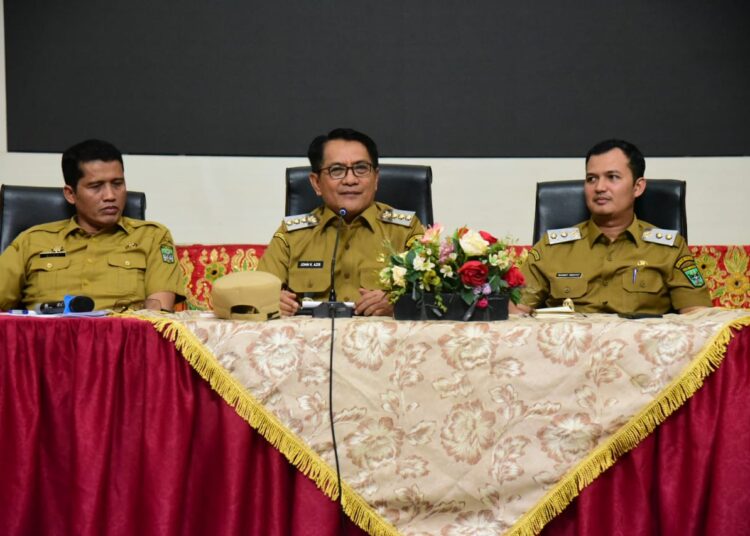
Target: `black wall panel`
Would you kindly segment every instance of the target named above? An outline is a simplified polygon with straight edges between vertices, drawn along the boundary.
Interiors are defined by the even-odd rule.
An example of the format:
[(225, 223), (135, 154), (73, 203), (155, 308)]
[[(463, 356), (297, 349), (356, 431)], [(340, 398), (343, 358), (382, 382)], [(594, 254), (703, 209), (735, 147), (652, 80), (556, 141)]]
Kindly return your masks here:
[(88, 136), (109, 139), (129, 153), (227, 155), (302, 155), (313, 136), (337, 126), (351, 126), (372, 134), (386, 156), (521, 157), (581, 156), (595, 141), (615, 135), (634, 141), (648, 156), (749, 155), (750, 147), (750, 2), (641, 0), (624, 2), (393, 0), (373, 1), (339, 0), (260, 2), (254, 0), (84, 1), (5, 0), (6, 71), (9, 151), (58, 151)]

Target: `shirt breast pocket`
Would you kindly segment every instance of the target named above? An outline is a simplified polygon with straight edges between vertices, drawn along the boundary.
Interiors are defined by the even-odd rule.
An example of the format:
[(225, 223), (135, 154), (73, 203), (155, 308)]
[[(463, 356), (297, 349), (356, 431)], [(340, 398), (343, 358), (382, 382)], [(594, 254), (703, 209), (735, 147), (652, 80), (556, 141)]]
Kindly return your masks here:
[(127, 253), (120, 253), (112, 254), (107, 257), (107, 261), (111, 274), (107, 274), (107, 279), (114, 285), (118, 292), (124, 295), (131, 295), (140, 296), (145, 293), (145, 281), (146, 259), (145, 254), (135, 251)]
[(631, 270), (623, 274), (623, 287), (627, 292), (636, 293), (657, 293), (661, 291), (664, 285), (661, 275), (657, 270), (647, 269), (643, 269), (635, 273)]
[(582, 278), (553, 278), (550, 283), (550, 296), (557, 300), (563, 300), (567, 298), (575, 299), (581, 297), (586, 293), (588, 286), (588, 281)]
[(43, 292), (54, 292), (55, 289), (59, 289), (62, 293), (59, 298), (66, 292), (70, 290), (67, 286), (66, 271), (70, 266), (71, 261), (69, 257), (52, 257), (42, 258), (38, 257), (32, 260), (29, 267), (29, 280), (30, 284), (35, 286)]
[(289, 288), (298, 294), (311, 293), (320, 293), (329, 289), (331, 277), (330, 272), (330, 268), (324, 265), (322, 268), (294, 268), (289, 271)]

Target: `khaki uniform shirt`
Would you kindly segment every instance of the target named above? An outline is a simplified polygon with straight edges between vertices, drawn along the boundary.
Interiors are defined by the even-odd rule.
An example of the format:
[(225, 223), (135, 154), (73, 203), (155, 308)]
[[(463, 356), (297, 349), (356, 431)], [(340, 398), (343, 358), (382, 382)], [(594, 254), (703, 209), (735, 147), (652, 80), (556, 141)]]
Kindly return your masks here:
[(0, 309), (8, 309), (22, 305), (30, 310), (39, 303), (63, 300), (64, 295), (86, 295), (94, 300), (96, 309), (110, 309), (116, 302), (127, 303), (141, 301), (155, 292), (166, 291), (176, 293), (178, 301), (184, 296), (184, 286), (175, 253), (173, 241), (168, 229), (158, 223), (122, 217), (113, 228), (91, 236), (80, 228), (74, 218), (35, 226), (20, 234), (0, 256)]
[[(661, 314), (691, 306), (712, 306), (711, 301), (703, 279), (683, 238), (657, 229), (652, 225), (634, 218), (632, 224), (612, 243), (591, 220), (576, 225), (581, 238), (550, 244), (550, 231), (530, 251), (522, 270), (526, 280), (526, 287), (523, 292), (522, 303), (535, 308), (560, 306), (565, 298), (572, 298), (577, 312), (602, 313), (640, 313)], [(644, 232), (650, 241), (657, 237), (664, 242), (674, 242), (670, 245), (644, 240)]]
[[(302, 296), (318, 300), (328, 300), (330, 291), (332, 259), (339, 217), (327, 207), (319, 207), (309, 214), (285, 218), (259, 262), (258, 270), (269, 272), (278, 276), (288, 289)], [(371, 290), (381, 288), (378, 273), (384, 267), (380, 254), (388, 254), (389, 250), (384, 243), (388, 241), (396, 252), (404, 251), (413, 239), (420, 237), (424, 232), (423, 226), (414, 214), (394, 210), (386, 204), (374, 203), (348, 225), (344, 224), (341, 229), (335, 265), (335, 287), (337, 300), (355, 302), (360, 298), (359, 287)], [(292, 222), (306, 218), (308, 223), (296, 224)], [(392, 217), (388, 214), (395, 214), (402, 217)]]

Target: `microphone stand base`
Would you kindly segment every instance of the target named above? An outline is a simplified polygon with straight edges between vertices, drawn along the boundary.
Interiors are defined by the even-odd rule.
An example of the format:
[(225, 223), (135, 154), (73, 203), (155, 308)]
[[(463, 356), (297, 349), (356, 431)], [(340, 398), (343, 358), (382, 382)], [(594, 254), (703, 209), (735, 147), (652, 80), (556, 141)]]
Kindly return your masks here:
[(354, 312), (353, 308), (343, 302), (324, 302), (312, 309), (312, 316), (315, 318), (351, 318)]

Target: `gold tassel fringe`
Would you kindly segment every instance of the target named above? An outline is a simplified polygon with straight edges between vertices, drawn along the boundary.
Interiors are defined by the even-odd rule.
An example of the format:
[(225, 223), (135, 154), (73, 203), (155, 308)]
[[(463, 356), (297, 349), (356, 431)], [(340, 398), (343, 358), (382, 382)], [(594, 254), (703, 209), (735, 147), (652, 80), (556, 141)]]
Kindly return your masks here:
[[(130, 314), (119, 315), (148, 321), (166, 339), (174, 343), (176, 348), (203, 379), (246, 421), (293, 464), (300, 471), (314, 481), (318, 488), (333, 500), (337, 500), (338, 494), (336, 473), (322, 458), (282, 424), (274, 415), (269, 412), (239, 383), (220, 365), (215, 357), (193, 334), (189, 329), (174, 319)], [(342, 480), (343, 496), (343, 509), (353, 522), (372, 536), (396, 536), (399, 532), (384, 519), (363, 499)]]
[(669, 416), (680, 407), (702, 386), (705, 379), (719, 367), (725, 356), (728, 345), (733, 335), (732, 330), (750, 325), (750, 315), (730, 322), (706, 345), (681, 376), (672, 381), (656, 398), (605, 442), (591, 452), (588, 456), (566, 475), (531, 509), (524, 514), (506, 534), (510, 536), (533, 536), (541, 532), (543, 527), (566, 508), (579, 492), (606, 470), (612, 466), (618, 458), (635, 447)]

